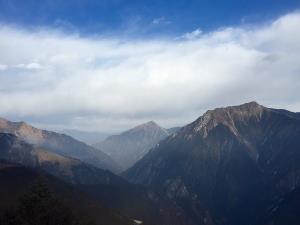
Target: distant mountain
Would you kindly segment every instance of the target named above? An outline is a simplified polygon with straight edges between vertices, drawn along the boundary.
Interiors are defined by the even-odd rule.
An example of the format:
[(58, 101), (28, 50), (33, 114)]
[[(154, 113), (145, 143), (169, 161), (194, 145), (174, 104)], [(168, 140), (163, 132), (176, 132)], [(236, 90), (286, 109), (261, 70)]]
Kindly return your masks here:
[(79, 191), (73, 187), (53, 177), (36, 170), (31, 169), (3, 161), (0, 161), (0, 225), (1, 223), (1, 212), (12, 207), (16, 207), (21, 196), (25, 193), (39, 180), (43, 180), (51, 192), (67, 206), (72, 212), (75, 217), (81, 221), (87, 221), (95, 222), (95, 225), (133, 225), (133, 219), (121, 215), (115, 211), (102, 206), (98, 201), (93, 200), (81, 191)]
[(172, 134), (177, 132), (182, 128), (180, 127), (173, 127), (168, 129), (167, 130), (169, 134)]
[(167, 137), (170, 133), (169, 131), (161, 127), (154, 122), (151, 121), (133, 128), (118, 135), (113, 135), (102, 141), (94, 145), (94, 147), (100, 149), (110, 156), (113, 160), (117, 162), (122, 168), (124, 170), (134, 165), (134, 163), (141, 159), (145, 154), (161, 140)]
[(11, 133), (17, 136), (27, 142), (34, 145), (62, 155), (64, 155), (79, 159), (82, 161), (95, 166), (99, 168), (107, 169), (114, 172), (118, 172), (120, 168), (111, 158), (100, 150), (92, 147), (69, 136), (55, 132), (38, 129), (29, 125), (24, 122), (12, 122), (2, 118), (0, 118), (0, 133)]
[(90, 145), (91, 145), (104, 140), (106, 138), (111, 135), (111, 134), (103, 132), (90, 132), (77, 130), (71, 129), (65, 129), (59, 132), (70, 136), (78, 140), (86, 143)]
[(209, 110), (202, 116), (192, 123), (182, 128), (176, 133), (163, 140), (142, 159), (123, 174), (130, 181), (150, 187), (177, 203), (194, 222), (194, 224), (219, 225), (242, 225), (258, 224), (272, 206), (277, 205), (279, 199), (291, 192), (300, 185), (300, 123), (299, 114), (287, 111), (267, 108), (254, 102), (243, 105)]
[(0, 133), (0, 159), (8, 161), (14, 163), (20, 164), (28, 167), (40, 169), (67, 182), (75, 184), (93, 184), (106, 183), (110, 176), (114, 176), (110, 172), (99, 169), (88, 164), (86, 164), (77, 159), (71, 158), (57, 154), (57, 153), (50, 152), (42, 148), (33, 146), (33, 145), (27, 143), (16, 136), (12, 134), (6, 133)]

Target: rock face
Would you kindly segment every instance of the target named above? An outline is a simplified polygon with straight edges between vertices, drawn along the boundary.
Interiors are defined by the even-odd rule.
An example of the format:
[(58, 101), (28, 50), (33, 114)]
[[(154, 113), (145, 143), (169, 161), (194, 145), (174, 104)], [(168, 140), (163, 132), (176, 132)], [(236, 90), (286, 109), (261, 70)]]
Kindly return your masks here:
[(114, 135), (109, 137), (103, 141), (93, 146), (100, 149), (110, 156), (113, 160), (117, 162), (122, 168), (124, 170), (132, 166), (146, 154), (152, 148), (161, 140), (167, 137), (171, 133), (163, 128), (162, 128), (154, 122), (150, 120), (150, 122), (140, 125), (122, 133), (118, 135)]
[(95, 166), (102, 169), (107, 169), (113, 172), (118, 172), (119, 168), (117, 164), (107, 155), (100, 150), (98, 150), (82, 142), (76, 140), (71, 137), (66, 135), (44, 130), (38, 129), (31, 126), (23, 122), (11, 122), (7, 120), (0, 118), (0, 133), (11, 133), (15, 135), (28, 143), (32, 144), (38, 147), (45, 148), (49, 151), (63, 155), (79, 159), (82, 161)]
[(243, 105), (216, 109), (208, 111), (194, 122), (184, 127), (174, 134), (162, 141), (141, 160), (124, 173), (125, 177), (133, 182), (146, 185), (164, 194), (177, 203), (196, 224), (235, 225), (257, 224), (271, 205), (278, 204), (277, 199), (289, 193), (300, 185), (300, 123), (299, 114), (281, 110), (267, 108), (255, 102), (251, 102)]

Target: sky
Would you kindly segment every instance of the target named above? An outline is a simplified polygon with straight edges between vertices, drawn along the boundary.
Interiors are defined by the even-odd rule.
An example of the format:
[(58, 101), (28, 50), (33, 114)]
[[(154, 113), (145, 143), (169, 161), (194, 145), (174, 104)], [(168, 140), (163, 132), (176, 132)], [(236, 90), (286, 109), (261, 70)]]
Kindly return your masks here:
[(105, 0), (101, 1), (89, 0), (54, 0), (34, 1), (0, 0), (0, 116), (17, 121), (22, 120), (41, 128), (53, 130), (74, 129), (86, 131), (118, 132), (148, 121), (153, 120), (165, 127), (180, 126), (190, 123), (206, 111), (220, 106), (235, 105), (255, 100), (264, 106), (300, 111), (299, 93), (300, 85), (300, 1), (261, 0), (257, 1), (235, 0), (219, 1), (213, 0), (185, 1)]

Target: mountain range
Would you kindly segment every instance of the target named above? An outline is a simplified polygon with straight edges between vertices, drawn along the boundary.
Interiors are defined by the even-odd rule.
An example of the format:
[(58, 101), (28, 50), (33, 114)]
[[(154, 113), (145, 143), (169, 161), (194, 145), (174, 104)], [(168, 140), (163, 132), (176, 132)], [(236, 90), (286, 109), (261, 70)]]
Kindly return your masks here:
[[(300, 209), (300, 114), (281, 109), (268, 108), (255, 102), (209, 110), (193, 122), (180, 128), (165, 129), (151, 121), (117, 135), (112, 136), (100, 143), (99, 150), (66, 135), (35, 128), (23, 122), (12, 122), (0, 118), (0, 219), (4, 209), (15, 205), (18, 197), (40, 177), (47, 181), (50, 189), (54, 192), (82, 219), (91, 218), (97, 225), (105, 224), (186, 225), (298, 225)], [(115, 175), (121, 171), (121, 175)]]

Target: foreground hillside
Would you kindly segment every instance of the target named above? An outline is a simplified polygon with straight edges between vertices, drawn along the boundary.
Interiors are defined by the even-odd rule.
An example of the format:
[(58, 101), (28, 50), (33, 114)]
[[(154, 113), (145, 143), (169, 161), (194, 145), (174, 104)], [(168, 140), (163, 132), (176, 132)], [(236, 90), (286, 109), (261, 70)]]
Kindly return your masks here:
[[(0, 223), (1, 221), (1, 215), (8, 209), (12, 210), (18, 206), (20, 200), (24, 201), (24, 194), (30, 191), (31, 187), (41, 180), (46, 185), (48, 190), (65, 206), (57, 208), (65, 212), (60, 212), (50, 211), (51, 209), (43, 209), (51, 212), (49, 213), (56, 213), (52, 216), (65, 218), (67, 214), (68, 221), (76, 220), (79, 225), (83, 224), (108, 225), (131, 225), (133, 224), (132, 220), (121, 215), (109, 209), (104, 207), (98, 202), (87, 197), (87, 195), (79, 191), (59, 180), (51, 176), (49, 176), (39, 171), (23, 167), (22, 166), (1, 161), (0, 166)], [(35, 212), (42, 215), (45, 211), (37, 209), (33, 205), (29, 207), (33, 210), (37, 210)], [(33, 199), (34, 195), (39, 193), (31, 193), (32, 203), (38, 203), (37, 196)], [(41, 200), (45, 204), (50, 199), (46, 199), (50, 196), (45, 196), (45, 199), (41, 195)], [(18, 216), (30, 216), (30, 218), (34, 218), (38, 215), (15, 215)], [(52, 222), (56, 220), (59, 218), (53, 218)], [(22, 207), (27, 207), (23, 202)], [(26, 204), (31, 204), (27, 200)], [(41, 219), (45, 221), (47, 219)]]
[[(120, 177), (108, 171), (103, 170), (82, 162), (80, 160), (67, 157), (39, 148), (27, 143), (16, 136), (12, 134), (0, 134), (0, 159), (5, 160), (11, 163), (17, 163), (37, 171), (41, 171), (52, 175), (67, 183), (72, 184), (75, 189), (80, 190), (93, 199), (100, 202), (105, 207), (113, 209), (130, 218), (137, 218), (145, 224), (157, 224), (158, 222), (163, 225), (173, 224), (178, 225), (186, 224), (186, 219), (183, 212), (174, 205), (173, 202), (158, 194), (146, 188), (139, 185), (132, 184)], [(10, 177), (13, 181), (14, 176)], [(8, 197), (12, 197), (9, 193)]]

